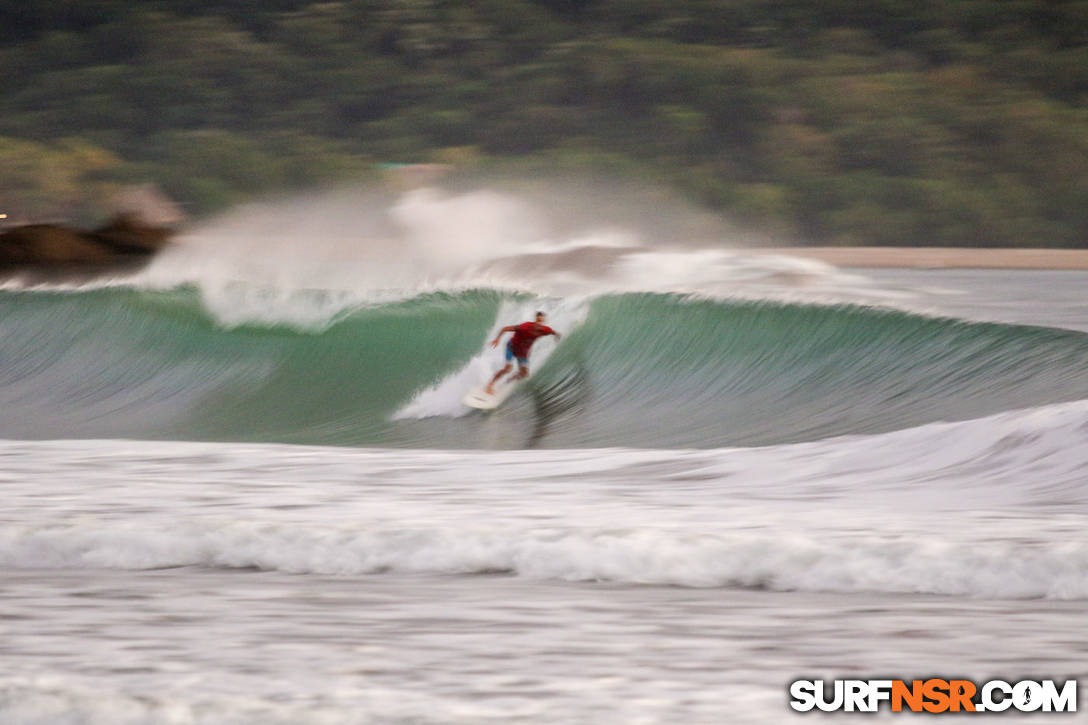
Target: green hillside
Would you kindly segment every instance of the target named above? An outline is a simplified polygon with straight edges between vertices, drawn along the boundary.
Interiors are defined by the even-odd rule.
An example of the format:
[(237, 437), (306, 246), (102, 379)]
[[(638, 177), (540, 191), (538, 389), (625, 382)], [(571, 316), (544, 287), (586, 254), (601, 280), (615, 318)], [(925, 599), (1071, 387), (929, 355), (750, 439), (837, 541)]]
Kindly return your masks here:
[(456, 159), (462, 165), (526, 163), (572, 169), (616, 166), (671, 185), (697, 202), (785, 238), (808, 243), (1088, 247), (1088, 1), (1004, 0), (363, 0), (311, 3), (294, 0), (54, 0), (48, 3), (0, 0), (0, 165), (0, 205), (31, 215), (88, 218), (117, 184), (152, 179), (196, 213), (208, 213), (259, 194), (366, 176), (377, 162)]

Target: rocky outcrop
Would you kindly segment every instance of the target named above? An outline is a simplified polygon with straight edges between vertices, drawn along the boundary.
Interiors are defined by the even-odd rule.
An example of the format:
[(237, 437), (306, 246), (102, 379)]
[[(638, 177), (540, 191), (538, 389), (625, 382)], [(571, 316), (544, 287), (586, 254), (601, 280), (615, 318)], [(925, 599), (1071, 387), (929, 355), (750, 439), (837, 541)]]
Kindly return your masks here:
[(34, 224), (16, 227), (0, 233), (0, 273), (8, 274), (16, 272), (51, 272), (123, 269), (137, 267), (149, 260), (152, 255), (168, 244), (173, 231), (169, 228), (147, 224), (134, 214), (120, 214), (102, 227), (88, 231), (57, 224)]

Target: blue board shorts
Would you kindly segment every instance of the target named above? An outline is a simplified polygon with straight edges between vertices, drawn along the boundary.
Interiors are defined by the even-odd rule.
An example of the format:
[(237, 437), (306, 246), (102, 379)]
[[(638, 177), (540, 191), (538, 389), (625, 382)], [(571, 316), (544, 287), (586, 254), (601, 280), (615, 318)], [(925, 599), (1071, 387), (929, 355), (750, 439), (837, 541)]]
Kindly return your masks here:
[[(506, 346), (505, 359), (508, 363), (509, 362), (515, 359), (514, 353), (512, 347), (512, 343), (508, 342)], [(527, 357), (523, 358), (516, 358), (518, 365), (522, 367), (528, 367), (529, 363), (529, 359)]]

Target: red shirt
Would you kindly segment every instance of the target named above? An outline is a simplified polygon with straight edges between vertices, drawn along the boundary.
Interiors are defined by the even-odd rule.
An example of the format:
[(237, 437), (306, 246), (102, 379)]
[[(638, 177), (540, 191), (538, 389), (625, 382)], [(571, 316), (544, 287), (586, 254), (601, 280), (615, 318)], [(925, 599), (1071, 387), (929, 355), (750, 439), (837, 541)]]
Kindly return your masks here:
[(509, 343), (513, 353), (516, 358), (528, 358), (530, 349), (535, 340), (539, 337), (555, 334), (554, 330), (547, 326), (538, 324), (534, 322), (526, 322), (517, 326), (513, 335)]

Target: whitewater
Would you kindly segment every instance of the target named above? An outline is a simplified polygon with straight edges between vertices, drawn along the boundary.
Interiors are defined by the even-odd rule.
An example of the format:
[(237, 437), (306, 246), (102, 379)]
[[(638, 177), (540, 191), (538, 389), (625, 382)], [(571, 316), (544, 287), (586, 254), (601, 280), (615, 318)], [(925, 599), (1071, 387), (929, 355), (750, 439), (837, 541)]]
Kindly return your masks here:
[[(0, 573), (0, 723), (468, 723), (487, 722), (776, 723), (805, 718), (788, 708), (787, 683), (802, 677), (1088, 678), (1088, 535), (1088, 380), (1088, 314), (1081, 272), (842, 270), (815, 262), (745, 253), (752, 240), (687, 208), (631, 209), (576, 188), (546, 200), (509, 187), (382, 194), (351, 190), (242, 208), (193, 230), (142, 273), (92, 282), (39, 284), (13, 278), (0, 288)], [(565, 337), (534, 347), (532, 378), (494, 415), (468, 411), (458, 399), (501, 364), (487, 339), (540, 308)]]

